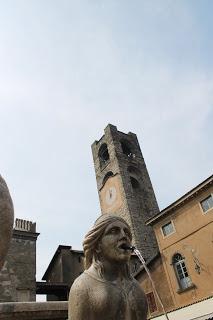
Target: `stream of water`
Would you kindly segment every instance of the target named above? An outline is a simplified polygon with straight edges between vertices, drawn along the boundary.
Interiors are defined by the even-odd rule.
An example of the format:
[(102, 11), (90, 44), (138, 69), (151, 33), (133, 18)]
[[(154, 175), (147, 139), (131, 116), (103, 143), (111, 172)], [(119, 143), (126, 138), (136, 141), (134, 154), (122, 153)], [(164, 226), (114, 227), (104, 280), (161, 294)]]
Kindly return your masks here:
[(149, 271), (148, 266), (147, 268), (146, 263), (143, 257), (140, 252), (137, 248), (133, 248), (135, 254), (137, 255), (141, 262), (151, 282), (152, 286), (152, 287), (159, 302), (163, 310), (164, 316), (165, 316), (167, 320), (169, 320), (167, 312), (165, 310), (164, 306), (160, 297), (156, 289), (155, 283), (154, 282)]

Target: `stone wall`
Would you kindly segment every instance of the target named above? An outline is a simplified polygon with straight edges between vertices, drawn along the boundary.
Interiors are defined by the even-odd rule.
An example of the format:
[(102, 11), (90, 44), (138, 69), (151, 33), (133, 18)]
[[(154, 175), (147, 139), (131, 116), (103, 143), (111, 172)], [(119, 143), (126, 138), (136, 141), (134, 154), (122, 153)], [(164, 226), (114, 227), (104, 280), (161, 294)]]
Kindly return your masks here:
[(31, 222), (24, 220), (20, 219), (16, 219), (16, 223), (14, 228), (10, 247), (4, 264), (2, 269), (0, 273), (0, 302), (30, 301), (36, 301), (36, 240), (38, 235), (35, 231), (35, 225)]
[(68, 317), (68, 306), (67, 302), (28, 302), (24, 303), (20, 302), (18, 303), (0, 303), (0, 319), (3, 320), (48, 320), (46, 319), (53, 320), (66, 320)]
[[(146, 226), (145, 221), (149, 218), (155, 215), (159, 211), (158, 206), (146, 166), (136, 135), (133, 133), (126, 134), (118, 131), (116, 127), (112, 125), (108, 125), (105, 130), (105, 133), (99, 141), (95, 141), (92, 146), (93, 156), (98, 190), (101, 204), (102, 213), (115, 213), (124, 218), (131, 227), (133, 236), (133, 242), (143, 254), (145, 259), (148, 259), (156, 254), (158, 250), (156, 239), (153, 231), (150, 226)], [(109, 205), (107, 211), (105, 211), (104, 202), (106, 203), (106, 196), (107, 190), (102, 190), (107, 182), (106, 177), (112, 182), (109, 188), (116, 190), (116, 196), (122, 199), (120, 207), (115, 206), (115, 200), (111, 207)], [(103, 146), (105, 146), (105, 152), (103, 152)], [(112, 181), (112, 179), (116, 180), (116, 183)]]

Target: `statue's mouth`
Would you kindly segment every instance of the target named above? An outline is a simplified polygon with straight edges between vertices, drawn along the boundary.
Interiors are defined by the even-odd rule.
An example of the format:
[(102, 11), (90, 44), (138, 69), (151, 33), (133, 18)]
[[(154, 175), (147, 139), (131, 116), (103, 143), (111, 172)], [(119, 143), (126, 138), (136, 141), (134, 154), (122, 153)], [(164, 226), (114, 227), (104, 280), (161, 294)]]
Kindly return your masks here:
[(126, 243), (121, 243), (123, 244), (119, 245), (119, 248), (124, 250), (125, 251), (129, 251), (133, 252), (134, 251), (134, 247)]
[(123, 250), (127, 252), (128, 251), (133, 251), (134, 250), (132, 246), (126, 243), (121, 243), (118, 247), (118, 248)]

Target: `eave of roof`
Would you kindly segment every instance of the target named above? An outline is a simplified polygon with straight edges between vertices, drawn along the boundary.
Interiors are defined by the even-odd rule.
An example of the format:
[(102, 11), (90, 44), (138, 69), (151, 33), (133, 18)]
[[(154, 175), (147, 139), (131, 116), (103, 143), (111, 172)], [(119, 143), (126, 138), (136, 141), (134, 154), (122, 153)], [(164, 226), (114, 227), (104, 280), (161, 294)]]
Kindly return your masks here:
[(160, 219), (186, 203), (186, 202), (190, 200), (194, 197), (199, 193), (203, 191), (213, 184), (213, 175), (212, 175), (209, 177), (194, 188), (188, 192), (180, 198), (167, 207), (151, 218), (146, 221), (146, 225), (152, 225), (154, 224)]
[(42, 280), (46, 280), (50, 271), (52, 267), (52, 266), (60, 253), (62, 249), (68, 250), (74, 253), (82, 254), (83, 256), (83, 251), (79, 250), (74, 250), (73, 251), (72, 246), (63, 245), (59, 245), (50, 262), (42, 278)]
[(81, 254), (83, 254), (83, 250), (73, 250), (72, 248), (71, 252)]
[(48, 266), (42, 278), (42, 280), (46, 280), (49, 272), (51, 268), (57, 257), (63, 248), (64, 249), (71, 250), (72, 247), (71, 246), (59, 245)]
[(23, 239), (32, 240), (36, 241), (38, 236), (40, 235), (40, 233), (28, 231), (22, 230), (13, 229), (12, 237), (15, 238)]

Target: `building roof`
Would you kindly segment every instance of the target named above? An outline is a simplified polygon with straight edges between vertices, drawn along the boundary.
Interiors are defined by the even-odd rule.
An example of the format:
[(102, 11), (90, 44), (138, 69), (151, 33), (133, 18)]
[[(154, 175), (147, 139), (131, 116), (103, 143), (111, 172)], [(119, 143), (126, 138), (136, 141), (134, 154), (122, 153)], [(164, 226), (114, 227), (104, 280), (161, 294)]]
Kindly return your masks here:
[(210, 187), (213, 183), (213, 175), (212, 175), (191, 190), (185, 194), (177, 200), (164, 209), (154, 216), (146, 221), (146, 225), (152, 225), (154, 224), (162, 218), (166, 216), (177, 209), (178, 208), (182, 206), (200, 193)]
[(48, 275), (54, 264), (58, 256), (61, 252), (63, 250), (68, 250), (74, 253), (83, 254), (83, 251), (77, 250), (72, 250), (72, 246), (60, 245), (59, 245), (50, 262), (42, 278), (42, 280), (47, 280), (48, 276)]

